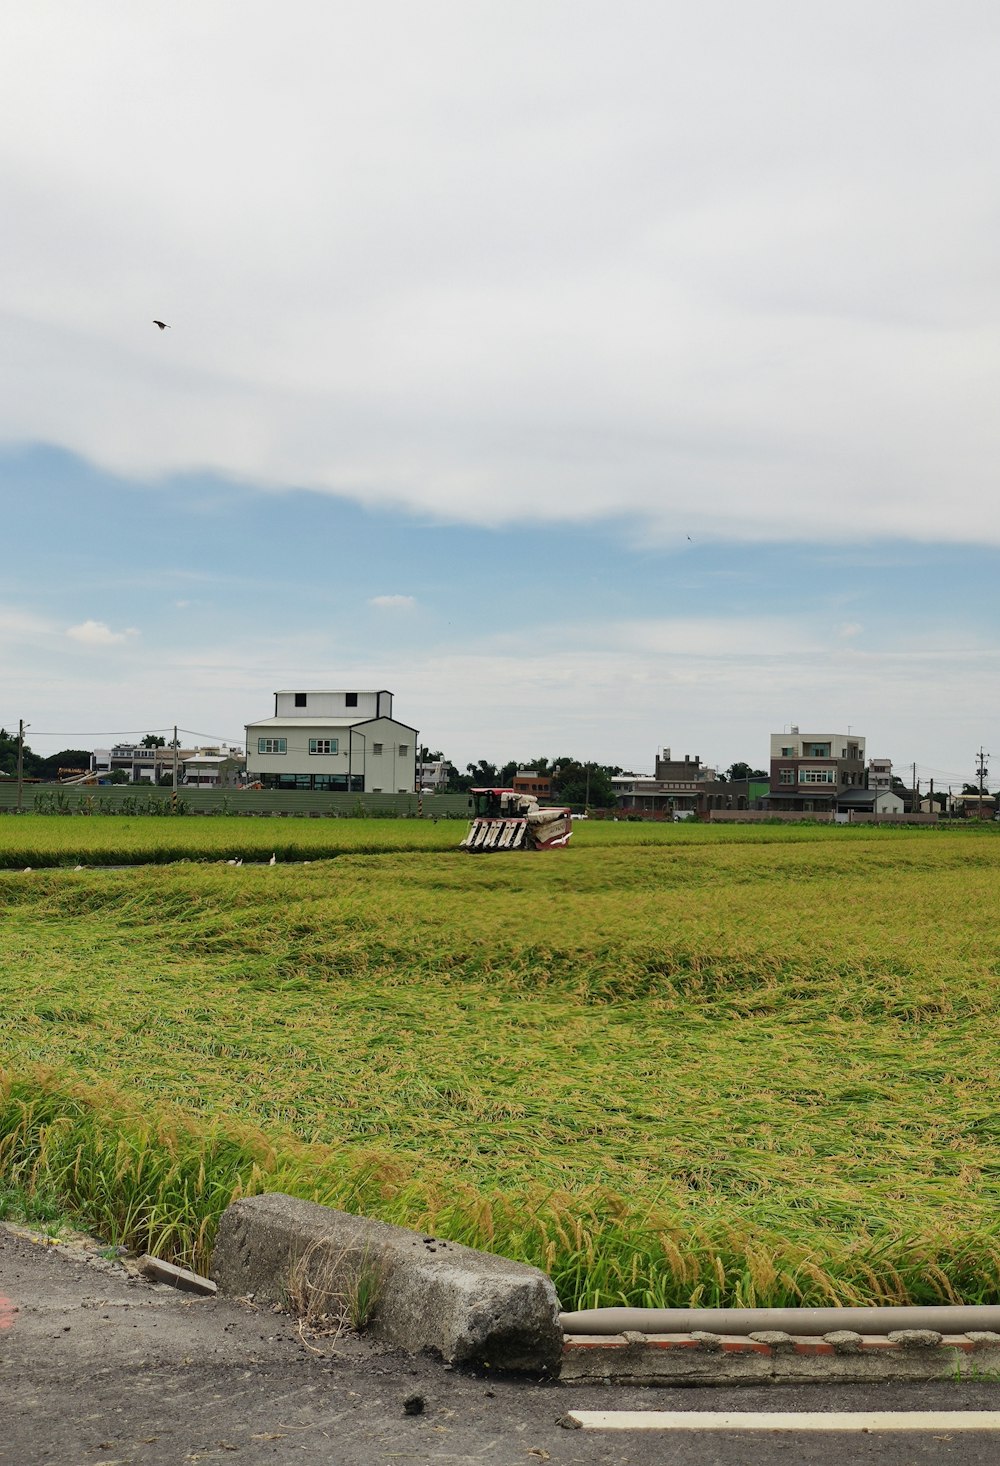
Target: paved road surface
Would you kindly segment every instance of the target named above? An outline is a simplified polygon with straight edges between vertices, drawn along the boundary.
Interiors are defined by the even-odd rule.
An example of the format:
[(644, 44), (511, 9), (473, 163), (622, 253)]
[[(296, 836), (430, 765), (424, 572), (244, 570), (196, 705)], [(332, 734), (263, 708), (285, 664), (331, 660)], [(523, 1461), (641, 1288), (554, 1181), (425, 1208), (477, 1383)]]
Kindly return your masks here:
[[(1000, 1408), (1000, 1384), (991, 1382), (864, 1388), (779, 1387), (724, 1390), (665, 1390), (561, 1386), (466, 1375), (436, 1363), (376, 1352), (359, 1342), (303, 1340), (291, 1319), (227, 1300), (203, 1300), (129, 1278), (117, 1267), (78, 1259), (0, 1228), (0, 1295), (19, 1310), (8, 1328), (0, 1300), (0, 1463), (4, 1466), (182, 1466), (195, 1462), (261, 1466), (419, 1466), (423, 1463), (480, 1463), (484, 1466), (590, 1466), (654, 1466), (748, 1466), (752, 1463), (906, 1466), (994, 1466), (1000, 1458), (1000, 1437), (935, 1431), (918, 1435), (826, 1436), (685, 1432), (682, 1436), (564, 1429), (557, 1422), (569, 1409), (770, 1410), (985, 1410)], [(427, 1405), (419, 1416), (404, 1415), (403, 1400), (419, 1391)]]

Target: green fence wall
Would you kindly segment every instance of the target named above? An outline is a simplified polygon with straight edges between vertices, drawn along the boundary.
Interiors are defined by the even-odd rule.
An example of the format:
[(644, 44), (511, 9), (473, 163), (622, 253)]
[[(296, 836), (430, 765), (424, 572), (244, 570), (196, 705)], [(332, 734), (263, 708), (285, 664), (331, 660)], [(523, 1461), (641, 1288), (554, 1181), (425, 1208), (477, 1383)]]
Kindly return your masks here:
[[(371, 794), (323, 793), (314, 791), (220, 790), (181, 788), (178, 792), (179, 812), (186, 814), (303, 817), (351, 817), (356, 815), (437, 818), (468, 818), (471, 811), (471, 798), (465, 794)], [(24, 812), (87, 813), (150, 813), (169, 809), (172, 790), (147, 785), (63, 786), (56, 784), (25, 784), (21, 803)], [(0, 780), (0, 813), (17, 811), (16, 780)]]

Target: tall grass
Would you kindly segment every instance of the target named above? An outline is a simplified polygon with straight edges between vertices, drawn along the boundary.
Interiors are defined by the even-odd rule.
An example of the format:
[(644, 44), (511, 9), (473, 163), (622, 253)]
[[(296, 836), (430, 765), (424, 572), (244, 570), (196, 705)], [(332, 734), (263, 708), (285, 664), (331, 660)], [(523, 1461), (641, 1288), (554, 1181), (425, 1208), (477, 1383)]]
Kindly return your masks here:
[(646, 848), (583, 842), (560, 857), (473, 859), (450, 853), (356, 855), (305, 868), (193, 867), (0, 875), (0, 1020), (7, 1081), (0, 1109), (0, 1167), (22, 1184), (55, 1187), (106, 1234), (204, 1266), (218, 1214), (235, 1193), (277, 1188), (535, 1261), (550, 1270), (565, 1303), (821, 1303), (997, 1299), (1000, 1293), (995, 1067), (1000, 946), (993, 916), (1000, 846), (971, 834), (929, 840), (924, 833), (811, 839), (666, 842)]

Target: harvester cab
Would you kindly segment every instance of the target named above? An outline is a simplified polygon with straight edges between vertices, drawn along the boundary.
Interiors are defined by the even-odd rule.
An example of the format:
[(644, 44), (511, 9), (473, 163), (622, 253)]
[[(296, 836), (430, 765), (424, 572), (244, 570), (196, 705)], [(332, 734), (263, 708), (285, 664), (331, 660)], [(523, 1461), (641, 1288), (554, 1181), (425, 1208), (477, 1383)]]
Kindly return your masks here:
[(470, 791), (473, 801), (474, 815), (467, 833), (460, 846), (471, 853), (504, 850), (552, 849), (566, 845), (573, 830), (569, 808), (540, 808), (535, 797), (512, 789), (496, 788), (475, 788)]

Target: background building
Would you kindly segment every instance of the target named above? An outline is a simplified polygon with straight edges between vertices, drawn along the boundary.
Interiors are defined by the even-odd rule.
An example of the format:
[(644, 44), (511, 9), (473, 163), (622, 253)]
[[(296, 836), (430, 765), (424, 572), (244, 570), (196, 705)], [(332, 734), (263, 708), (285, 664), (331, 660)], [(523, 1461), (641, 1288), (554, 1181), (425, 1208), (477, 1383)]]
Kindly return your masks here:
[(510, 787), (522, 794), (531, 795), (541, 801), (551, 798), (552, 793), (552, 781), (550, 775), (536, 770), (521, 769), (512, 777)]
[(419, 787), (422, 791), (435, 793), (445, 791), (448, 787), (451, 778), (452, 768), (448, 760), (440, 760), (422, 761), (419, 765), (417, 773)]
[(393, 695), (385, 690), (306, 690), (283, 690), (275, 693), (275, 715), (247, 725), (247, 781), (272, 789), (307, 789), (331, 792), (406, 793), (416, 789), (417, 730), (392, 718)]
[(149, 747), (143, 744), (118, 744), (109, 749), (97, 749), (92, 753), (89, 774), (105, 778), (115, 771), (123, 771), (129, 783), (159, 785), (172, 780), (176, 757), (178, 784), (200, 785), (206, 787), (235, 786), (241, 779), (245, 761), (243, 748), (216, 746), (198, 748)]
[(771, 735), (771, 773), (768, 806), (773, 811), (831, 812), (835, 809), (838, 796), (850, 790), (866, 788), (865, 740), (853, 734), (839, 733), (813, 733), (802, 735), (794, 724), (789, 732)]
[(857, 815), (887, 815), (902, 816), (905, 812), (905, 801), (899, 794), (890, 789), (877, 789), (849, 788), (836, 796), (836, 813), (840, 816), (853, 817)]
[(716, 769), (701, 765), (699, 756), (673, 759), (669, 747), (656, 754), (654, 776), (629, 775), (613, 777), (611, 782), (616, 794), (616, 806), (620, 814), (650, 817), (706, 817), (714, 810), (744, 810), (760, 806), (761, 797), (767, 793), (767, 782), (756, 780), (728, 780), (719, 778)]
[(243, 783), (246, 761), (242, 749), (215, 747), (201, 749), (183, 759), (183, 773), (182, 782), (185, 787), (220, 788), (231, 788)]
[(890, 790), (892, 786), (892, 762), (889, 758), (873, 758), (868, 761), (868, 788), (877, 791)]

